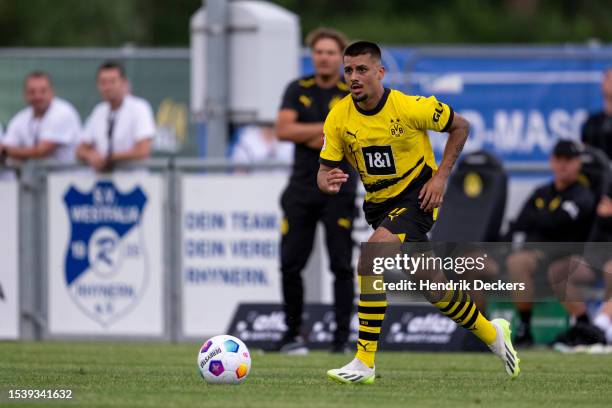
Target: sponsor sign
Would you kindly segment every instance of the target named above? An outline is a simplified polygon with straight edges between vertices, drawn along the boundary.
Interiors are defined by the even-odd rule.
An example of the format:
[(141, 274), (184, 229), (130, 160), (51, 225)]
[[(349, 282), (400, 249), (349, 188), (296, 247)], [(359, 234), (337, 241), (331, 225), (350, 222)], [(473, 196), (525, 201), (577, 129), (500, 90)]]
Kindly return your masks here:
[(239, 303), (256, 301), (271, 302), (280, 302), (281, 297), (279, 258), (280, 223), (281, 217), (279, 198), (286, 183), (286, 175), (254, 174), (250, 175), (183, 175), (182, 180), (182, 248), (181, 252), (182, 276), (182, 331), (184, 336), (197, 337), (224, 333)]

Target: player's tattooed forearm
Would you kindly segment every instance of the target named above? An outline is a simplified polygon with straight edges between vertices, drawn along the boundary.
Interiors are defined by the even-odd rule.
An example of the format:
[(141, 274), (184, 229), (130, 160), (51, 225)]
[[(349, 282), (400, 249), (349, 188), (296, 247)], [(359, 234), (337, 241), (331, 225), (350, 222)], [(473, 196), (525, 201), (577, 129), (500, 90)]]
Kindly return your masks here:
[(455, 149), (451, 156), (451, 160), (450, 167), (452, 168), (456, 162), (462, 151), (466, 140), (464, 139), (465, 140), (458, 141), (456, 145), (455, 144)]
[(453, 156), (453, 158), (456, 160), (458, 158), (462, 151), (464, 147), (466, 140), (464, 139), (457, 144), (455, 148), (455, 152)]

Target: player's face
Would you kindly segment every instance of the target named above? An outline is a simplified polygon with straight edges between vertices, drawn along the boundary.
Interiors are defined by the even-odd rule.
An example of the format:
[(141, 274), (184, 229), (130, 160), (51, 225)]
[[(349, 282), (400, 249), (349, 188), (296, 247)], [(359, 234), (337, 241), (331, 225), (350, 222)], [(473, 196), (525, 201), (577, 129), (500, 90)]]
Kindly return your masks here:
[(561, 181), (566, 184), (574, 182), (578, 177), (580, 173), (581, 167), (581, 161), (580, 157), (574, 157), (556, 156), (552, 155), (550, 161), (555, 180)]
[(110, 69), (104, 69), (99, 71), (97, 79), (97, 87), (103, 99), (107, 101), (121, 101), (127, 91), (127, 80), (121, 76), (120, 70), (112, 68)]
[(612, 69), (608, 69), (604, 74), (604, 78), (602, 82), (602, 90), (604, 97), (609, 99), (612, 98)]
[(326, 77), (337, 75), (340, 71), (342, 63), (342, 51), (338, 43), (334, 40), (330, 38), (322, 38), (316, 41), (312, 49), (311, 54), (315, 72), (318, 75)]
[(384, 76), (384, 68), (377, 59), (373, 58), (369, 53), (356, 56), (344, 56), (344, 74), (345, 80), (349, 87), (353, 99), (357, 102), (365, 102), (371, 97), (376, 94), (377, 89), (382, 87), (381, 82)]
[(49, 106), (54, 95), (53, 89), (47, 78), (41, 77), (31, 77), (26, 82), (24, 90), (24, 96), (27, 104), (31, 106), (37, 114), (41, 114), (45, 112)]

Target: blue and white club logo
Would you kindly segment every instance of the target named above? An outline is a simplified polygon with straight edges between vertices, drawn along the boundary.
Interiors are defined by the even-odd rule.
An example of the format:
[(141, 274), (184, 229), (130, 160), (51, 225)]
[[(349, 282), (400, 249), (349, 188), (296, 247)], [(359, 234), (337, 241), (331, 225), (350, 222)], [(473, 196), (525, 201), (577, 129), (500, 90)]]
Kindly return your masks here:
[(66, 284), (71, 297), (83, 312), (103, 326), (107, 326), (128, 313), (138, 302), (146, 288), (148, 265), (141, 224), (143, 211), (147, 198), (141, 188), (137, 187), (127, 194), (118, 191), (112, 181), (98, 181), (90, 192), (82, 193), (73, 186), (69, 188), (64, 198), (71, 226), (71, 235), (66, 254), (65, 271)]

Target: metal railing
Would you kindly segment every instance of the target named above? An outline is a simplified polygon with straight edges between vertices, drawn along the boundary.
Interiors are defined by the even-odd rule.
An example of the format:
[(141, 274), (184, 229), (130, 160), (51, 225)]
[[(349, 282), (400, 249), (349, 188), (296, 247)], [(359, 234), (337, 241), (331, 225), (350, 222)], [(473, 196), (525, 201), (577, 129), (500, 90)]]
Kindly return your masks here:
[[(52, 338), (47, 331), (48, 305), (47, 291), (48, 285), (48, 242), (53, 237), (48, 237), (47, 176), (59, 172), (70, 172), (88, 169), (77, 163), (68, 164), (55, 161), (30, 161), (19, 166), (5, 167), (18, 172), (19, 192), (19, 262), (21, 329), (21, 339), (37, 339)], [(181, 280), (182, 212), (181, 175), (191, 173), (222, 173), (236, 170), (256, 172), (283, 169), (289, 171), (290, 165), (279, 162), (252, 164), (235, 163), (228, 160), (217, 159), (161, 158), (117, 165), (116, 170), (120, 172), (142, 169), (162, 175), (165, 192), (163, 207), (164, 255), (164, 313), (165, 325), (163, 340), (181, 340)], [(510, 174), (549, 174), (548, 163), (514, 163), (505, 165)]]

